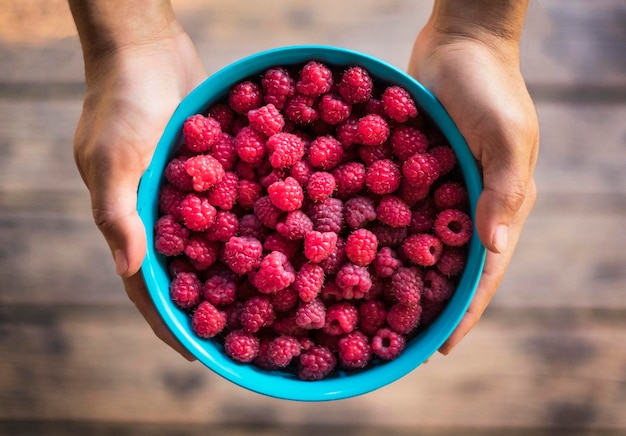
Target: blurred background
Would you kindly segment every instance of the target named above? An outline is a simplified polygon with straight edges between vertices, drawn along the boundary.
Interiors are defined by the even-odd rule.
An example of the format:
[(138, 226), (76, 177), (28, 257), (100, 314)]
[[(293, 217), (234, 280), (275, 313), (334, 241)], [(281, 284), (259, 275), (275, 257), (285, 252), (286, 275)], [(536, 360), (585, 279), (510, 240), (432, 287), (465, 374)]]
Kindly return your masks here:
[[(401, 380), (369, 395), (331, 403), (296, 403), (264, 397), (228, 383), (198, 363), (188, 363), (159, 341), (128, 300), (118, 279), (105, 242), (92, 221), (88, 194), (72, 161), (72, 135), (80, 113), (84, 89), (82, 55), (65, 0), (1, 0), (0, 21), (0, 434), (66, 434), (375, 435), (383, 434), (485, 435), (626, 434), (626, 127), (626, 3), (622, 0), (532, 0), (522, 44), (522, 68), (539, 113), (542, 139), (537, 171), (538, 199), (508, 273), (482, 321), (448, 357), (436, 356)], [(173, 0), (179, 18), (194, 41), (210, 73), (257, 50), (302, 43), (330, 44), (360, 50), (405, 69), (414, 38), (430, 13), (432, 1), (368, 0), (275, 1), (271, 2)]]

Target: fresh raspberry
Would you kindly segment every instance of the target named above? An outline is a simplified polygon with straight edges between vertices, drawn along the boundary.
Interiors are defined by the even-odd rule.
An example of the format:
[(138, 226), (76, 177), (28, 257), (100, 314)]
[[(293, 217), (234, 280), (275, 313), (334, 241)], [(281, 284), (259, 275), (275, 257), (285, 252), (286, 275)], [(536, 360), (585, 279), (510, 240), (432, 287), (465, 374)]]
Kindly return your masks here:
[(303, 302), (307, 302), (311, 301), (317, 297), (321, 291), (322, 287), (324, 284), (324, 271), (321, 266), (314, 263), (305, 263), (300, 269), (297, 274), (294, 282), (292, 286), (298, 293), (299, 297)]
[(337, 233), (331, 231), (327, 232), (311, 231), (305, 235), (304, 242), (304, 255), (312, 262), (318, 263), (323, 260), (329, 257), (336, 247), (338, 237)]
[(432, 266), (436, 264), (443, 250), (443, 244), (437, 237), (426, 233), (410, 235), (404, 242), (402, 246), (402, 251), (407, 258), (413, 263), (420, 266)]
[(293, 267), (284, 253), (277, 251), (273, 251), (264, 257), (259, 266), (258, 272), (254, 277), (253, 283), (261, 293), (270, 294), (285, 288), (293, 283), (295, 279), (296, 273)]
[(455, 166), (457, 162), (456, 154), (453, 149), (449, 146), (438, 146), (430, 149), (429, 154), (435, 158), (438, 163), (440, 170), (440, 175), (445, 175), (449, 173)]
[(260, 265), (263, 249), (261, 242), (255, 238), (247, 236), (233, 236), (224, 245), (222, 256), (222, 261), (234, 272), (238, 274), (245, 274)]
[(246, 363), (253, 361), (258, 354), (260, 345), (258, 337), (253, 334), (247, 333), (240, 330), (235, 330), (226, 335), (224, 342), (224, 350), (227, 355), (234, 360), (239, 362)]
[(408, 205), (399, 198), (393, 195), (385, 195), (380, 201), (376, 209), (377, 219), (382, 223), (395, 228), (409, 226), (411, 219), (411, 211)]
[(371, 164), (367, 169), (365, 177), (365, 183), (371, 192), (380, 195), (391, 194), (399, 188), (401, 182), (402, 176), (399, 166), (391, 160), (387, 159), (381, 159)]
[(436, 208), (433, 202), (430, 198), (422, 200), (412, 207), (412, 211), (411, 222), (409, 226), (410, 233), (422, 233), (429, 232), (433, 227), (437, 212)]
[(234, 86), (229, 92), (228, 101), (229, 106), (238, 114), (245, 115), (251, 110), (259, 108), (263, 103), (263, 98), (261, 88), (255, 83), (251, 81), (244, 81)]
[(220, 251), (220, 247), (219, 243), (213, 241), (209, 241), (204, 233), (198, 233), (190, 236), (184, 250), (185, 255), (187, 256), (194, 267), (198, 270), (205, 270), (214, 264), (218, 259)]
[(237, 284), (232, 276), (232, 275), (222, 273), (213, 275), (206, 280), (203, 287), (203, 293), (204, 299), (210, 302), (216, 307), (229, 305), (235, 302), (236, 298)]
[(281, 252), (289, 259), (293, 258), (300, 252), (302, 247), (299, 241), (295, 240), (291, 240), (277, 232), (274, 232), (267, 235), (263, 243), (263, 247), (266, 252), (277, 251)]
[(380, 146), (372, 147), (359, 147), (357, 151), (359, 157), (364, 164), (369, 167), (375, 162), (380, 160), (387, 159), (391, 160), (394, 158), (391, 146), (388, 141)]
[(275, 319), (275, 313), (268, 296), (253, 296), (244, 302), (241, 312), (240, 319), (243, 331), (247, 333), (256, 333), (262, 328), (271, 325)]
[(343, 299), (358, 299), (363, 298), (372, 286), (372, 282), (370, 274), (367, 268), (353, 264), (348, 262), (343, 265), (337, 273), (335, 278), (335, 282), (342, 291)]
[(299, 340), (294, 337), (285, 335), (281, 335), (272, 340), (269, 345), (268, 353), (272, 362), (276, 367), (283, 368), (287, 366), (291, 363), (292, 359), (300, 355), (302, 347)]
[(425, 134), (420, 130), (410, 126), (400, 125), (395, 128), (391, 134), (390, 141), (394, 155), (401, 161), (406, 161), (412, 156), (417, 153), (425, 153), (428, 147), (428, 140)]
[(157, 252), (166, 256), (175, 256), (182, 253), (186, 244), (189, 233), (187, 229), (175, 221), (171, 215), (164, 215), (159, 218), (155, 224), (154, 239), (154, 247)]
[(218, 161), (213, 157), (209, 155), (197, 155), (199, 156), (190, 157), (185, 163), (185, 168), (187, 172), (192, 178), (193, 189), (199, 192), (206, 191), (221, 181), (225, 173), (224, 169)]
[(196, 335), (202, 338), (211, 338), (219, 334), (225, 327), (227, 318), (225, 312), (218, 309), (208, 301), (202, 301), (193, 314), (192, 319), (192, 329)]
[(438, 210), (451, 209), (457, 209), (462, 210), (466, 208), (468, 204), (468, 194), (464, 184), (457, 182), (444, 182), (433, 192), (433, 197), (434, 203)]
[(306, 233), (313, 230), (313, 224), (310, 218), (302, 210), (294, 210), (286, 215), (285, 220), (276, 224), (276, 229), (278, 233), (291, 240), (299, 240), (304, 239)]
[(344, 225), (343, 212), (343, 202), (339, 199), (332, 197), (330, 197), (313, 204), (310, 208), (309, 213), (309, 217), (311, 218), (315, 230), (321, 232), (328, 232), (341, 233)]
[(387, 309), (384, 302), (380, 300), (369, 300), (360, 304), (359, 309), (359, 329), (364, 333), (368, 335), (373, 335), (386, 324)]
[(371, 344), (373, 353), (382, 359), (390, 361), (398, 357), (404, 349), (406, 345), (406, 338), (402, 335), (388, 328), (382, 328), (377, 331), (372, 340)]
[(248, 126), (249, 127), (243, 127), (237, 134), (235, 138), (235, 144), (237, 153), (240, 159), (249, 163), (258, 163), (263, 159), (266, 153), (266, 146), (267, 136), (259, 132)]
[(383, 117), (375, 114), (368, 114), (359, 119), (357, 127), (357, 136), (359, 143), (360, 143), (366, 146), (380, 146), (388, 139), (390, 132), (390, 127)]
[(439, 165), (436, 159), (431, 155), (427, 153), (416, 153), (402, 164), (402, 172), (407, 181), (414, 187), (431, 186), (435, 180), (439, 177)]
[(367, 102), (371, 98), (373, 89), (373, 80), (365, 69), (356, 66), (348, 69), (342, 74), (340, 82), (338, 86), (338, 90), (343, 99), (350, 104), (354, 104)]
[(181, 207), (181, 203), (187, 194), (170, 184), (166, 182), (160, 188), (158, 202), (158, 209), (161, 215), (171, 215), (175, 221), (182, 221)]
[(314, 201), (319, 201), (331, 196), (336, 188), (336, 182), (334, 176), (327, 172), (315, 172), (310, 177), (306, 186), (308, 197)]
[(354, 144), (359, 142), (357, 133), (357, 129), (359, 120), (357, 117), (353, 116), (347, 119), (336, 127), (336, 137), (341, 143), (343, 148), (347, 149)]
[(210, 204), (208, 199), (197, 195), (193, 193), (189, 193), (181, 202), (181, 213), (185, 226), (189, 229), (195, 231), (205, 231), (213, 224), (217, 212), (214, 206)]
[(338, 343), (338, 355), (340, 363), (343, 367), (353, 369), (366, 367), (373, 357), (372, 349), (367, 336), (358, 330), (350, 333), (340, 339)]
[(215, 220), (206, 232), (208, 240), (214, 241), (227, 242), (229, 239), (237, 234), (239, 226), (239, 220), (236, 214), (230, 212), (219, 210), (216, 215)]
[(272, 338), (264, 335), (259, 338), (259, 349), (257, 354), (252, 363), (256, 366), (262, 369), (267, 370), (275, 370), (279, 368), (273, 361), (269, 354), (269, 348)]
[(335, 248), (328, 257), (320, 261), (319, 264), (323, 269), (326, 274), (335, 274), (344, 263), (346, 258), (345, 251), (345, 241), (342, 237), (338, 237), (337, 242)]
[(320, 119), (324, 122), (331, 125), (337, 125), (345, 121), (351, 115), (351, 105), (347, 103), (338, 96), (331, 94), (324, 94), (321, 98), (318, 104), (318, 110), (320, 115)]
[(255, 130), (268, 136), (281, 132), (285, 124), (285, 120), (279, 110), (271, 103), (249, 111), (247, 115), (249, 121), (249, 125)]
[(219, 136), (222, 132), (221, 127), (218, 121), (210, 117), (206, 117), (200, 114), (189, 116), (183, 125), (183, 139), (187, 148), (194, 152), (201, 153), (209, 150), (212, 145), (217, 141)]
[(456, 247), (444, 246), (443, 251), (435, 267), (445, 276), (452, 277), (459, 275), (464, 270), (467, 259), (467, 253), (465, 249), (461, 247)]
[(279, 181), (274, 183), (268, 187), (268, 195), (272, 204), (282, 211), (289, 212), (300, 208), (304, 199), (304, 194), (302, 188), (295, 179), (291, 177), (287, 177), (283, 181)]
[(273, 168), (287, 168), (292, 166), (301, 160), (304, 155), (304, 144), (301, 138), (294, 134), (281, 132), (283, 133), (277, 133), (269, 137), (266, 144), (269, 151), (269, 160)]
[(231, 210), (237, 201), (238, 176), (232, 172), (226, 172), (219, 183), (218, 183), (209, 190), (207, 194), (207, 198), (210, 204), (216, 207), (218, 207), (224, 210)]
[(346, 238), (346, 254), (349, 260), (356, 265), (361, 266), (367, 266), (375, 259), (378, 246), (378, 241), (374, 233), (366, 229), (361, 228), (354, 231)]
[(170, 284), (170, 297), (176, 306), (182, 309), (192, 309), (200, 303), (202, 295), (202, 284), (195, 273), (191, 272), (186, 273), (182, 272), (173, 278)]
[(283, 211), (274, 205), (271, 200), (269, 196), (261, 196), (254, 204), (253, 209), (255, 214), (263, 224), (267, 227), (271, 228), (275, 228), (283, 212)]
[(231, 130), (235, 116), (234, 112), (227, 104), (219, 103), (215, 103), (209, 108), (207, 112), (207, 116), (212, 118), (216, 120), (220, 125), (222, 132), (227, 132), (231, 131)]
[(466, 213), (456, 209), (447, 209), (440, 212), (435, 220), (434, 227), (435, 233), (443, 243), (449, 246), (461, 246), (467, 243), (471, 238), (473, 230), (473, 225), (471, 219)]
[(306, 186), (310, 177), (314, 171), (311, 167), (306, 161), (300, 160), (293, 165), (290, 169), (290, 176), (294, 178), (302, 186)]
[(326, 307), (320, 298), (316, 298), (308, 302), (301, 302), (296, 311), (296, 324), (300, 327), (309, 330), (322, 328), (325, 323), (326, 311)]
[(298, 378), (302, 380), (309, 381), (321, 380), (330, 374), (335, 369), (337, 362), (335, 356), (327, 347), (319, 346), (313, 346), (301, 354), (299, 358), (298, 371)]
[(164, 171), (164, 175), (167, 181), (176, 188), (182, 191), (189, 191), (193, 190), (193, 179), (186, 171), (185, 163), (188, 158), (180, 156), (173, 159), (168, 163)]
[(422, 305), (405, 305), (397, 303), (392, 305), (387, 313), (387, 323), (391, 329), (400, 334), (410, 334), (419, 324), (422, 311)]
[(353, 229), (364, 227), (368, 224), (376, 219), (376, 214), (374, 201), (371, 198), (363, 196), (359, 196), (348, 199), (344, 206), (344, 218), (347, 225)]
[(269, 295), (270, 301), (276, 313), (277, 312), (282, 313), (291, 311), (296, 308), (300, 300), (298, 293), (292, 286), (287, 287), (274, 293)]
[(319, 112), (314, 108), (315, 100), (316, 98), (304, 95), (296, 95), (285, 102), (284, 115), (286, 119), (298, 125), (306, 125), (311, 124), (319, 118)]
[(382, 104), (386, 115), (393, 120), (398, 122), (403, 123), (409, 120), (409, 118), (414, 118), (417, 116), (418, 112), (414, 101), (410, 94), (403, 88), (399, 86), (390, 86), (385, 89), (381, 97)]
[(296, 84), (297, 91), (304, 95), (316, 97), (321, 95), (329, 91), (333, 83), (332, 73), (329, 68), (319, 62), (309, 61), (302, 69), (300, 73), (300, 79)]
[(238, 158), (235, 139), (232, 135), (226, 133), (222, 133), (216, 143), (211, 148), (210, 154), (221, 164), (225, 171), (229, 171), (233, 169)]
[(356, 306), (349, 302), (339, 302), (328, 307), (326, 313), (326, 320), (323, 329), (324, 332), (331, 335), (341, 335), (352, 332), (359, 325), (359, 311)]
[(392, 275), (390, 286), (390, 292), (396, 302), (405, 305), (415, 305), (419, 303), (424, 288), (424, 284), (419, 270), (415, 267), (401, 267)]
[(239, 236), (245, 236), (252, 237), (260, 241), (264, 239), (267, 230), (260, 221), (256, 215), (252, 214), (247, 214), (242, 216), (239, 222), (238, 230), (239, 232)]
[(425, 185), (415, 186), (408, 182), (407, 179), (403, 179), (397, 192), (397, 194), (408, 206), (413, 207), (417, 203), (429, 197), (431, 189), (431, 185)]
[(349, 163), (342, 164), (333, 169), (332, 172), (336, 182), (336, 196), (345, 199), (353, 196), (360, 192), (365, 185), (365, 180), (366, 170), (364, 165), (359, 162), (347, 162)]
[(267, 69), (262, 78), (261, 83), (264, 94), (264, 101), (268, 104), (273, 104), (276, 108), (281, 109), (283, 108), (288, 98), (294, 96), (296, 91), (295, 86), (295, 81), (286, 69), (279, 67)]
[(262, 190), (262, 186), (256, 182), (244, 179), (238, 180), (237, 191), (237, 204), (243, 208), (247, 210), (253, 209), (255, 202), (260, 198)]
[(396, 251), (389, 247), (384, 246), (377, 253), (372, 265), (378, 277), (385, 278), (392, 277), (399, 268), (403, 266), (403, 262), (398, 257)]
[(423, 295), (425, 299), (432, 301), (446, 301), (451, 298), (455, 290), (455, 286), (453, 282), (439, 272), (433, 269), (428, 269), (424, 275), (424, 286)]
[(408, 232), (406, 227), (399, 227), (395, 228), (383, 224), (379, 224), (371, 228), (371, 230), (376, 236), (379, 242), (379, 246), (396, 247), (403, 243), (407, 236)]
[(337, 166), (341, 161), (343, 157), (343, 149), (341, 144), (338, 140), (331, 136), (319, 136), (311, 142), (308, 153), (309, 162), (312, 167), (324, 170), (328, 170)]

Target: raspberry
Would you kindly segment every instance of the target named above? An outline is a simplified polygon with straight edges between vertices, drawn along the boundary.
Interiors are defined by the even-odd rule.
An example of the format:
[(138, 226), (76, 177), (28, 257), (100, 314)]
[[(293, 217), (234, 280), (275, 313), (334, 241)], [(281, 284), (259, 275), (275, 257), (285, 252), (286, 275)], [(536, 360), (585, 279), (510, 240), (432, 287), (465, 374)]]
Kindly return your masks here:
[(346, 223), (349, 227), (354, 229), (363, 227), (376, 219), (375, 205), (372, 199), (364, 196), (358, 196), (348, 199), (344, 206), (344, 218)]
[(440, 212), (435, 220), (434, 227), (435, 234), (438, 236), (443, 243), (449, 246), (461, 246), (469, 242), (473, 231), (473, 226), (470, 217), (465, 213), (456, 209), (447, 209)]
[(371, 192), (380, 195), (391, 194), (399, 188), (401, 181), (401, 172), (399, 166), (391, 160), (387, 159), (382, 159), (372, 163), (367, 169), (365, 177), (365, 183)]
[(253, 296), (244, 302), (241, 312), (240, 319), (243, 331), (247, 333), (256, 333), (262, 328), (271, 325), (275, 319), (275, 313), (268, 296)]
[(324, 94), (321, 98), (318, 104), (318, 110), (322, 121), (331, 125), (338, 125), (347, 119), (351, 113), (351, 106), (336, 95), (328, 94)]
[(259, 266), (259, 270), (255, 276), (253, 283), (260, 293), (270, 294), (285, 288), (293, 283), (295, 279), (296, 273), (293, 267), (284, 253), (277, 251), (273, 251), (264, 257)]
[(296, 91), (294, 79), (290, 75), (286, 69), (278, 67), (279, 68), (269, 68), (264, 74), (261, 81), (262, 88), (264, 92), (264, 101), (268, 104), (273, 104), (276, 108), (281, 109), (283, 108), (288, 98), (294, 96)]
[(252, 237), (256, 239), (260, 240), (264, 239), (266, 233), (266, 229), (255, 214), (247, 214), (240, 218), (239, 225), (239, 236), (243, 237), (245, 236)]
[(390, 143), (388, 141), (380, 146), (374, 147), (361, 147), (357, 150), (359, 158), (368, 166), (370, 166), (375, 162), (384, 159), (393, 159), (393, 154)]
[(424, 199), (412, 207), (411, 224), (410, 222), (409, 228), (411, 233), (420, 233), (429, 232), (433, 227), (437, 211), (433, 202), (429, 199)]
[(388, 328), (382, 328), (377, 331), (372, 339), (371, 343), (373, 354), (385, 360), (393, 360), (401, 354), (406, 345), (406, 338), (402, 335)]
[(424, 288), (423, 295), (425, 299), (432, 301), (448, 301), (452, 296), (455, 289), (454, 283), (436, 270), (430, 269), (424, 275)]
[(296, 311), (296, 324), (300, 327), (309, 330), (322, 328), (325, 323), (326, 311), (326, 307), (322, 301), (317, 297), (309, 302), (301, 302)]
[(332, 174), (325, 172), (315, 172), (310, 177), (306, 186), (308, 195), (311, 200), (316, 201), (322, 200), (332, 195), (336, 187), (335, 179)]
[(362, 303), (359, 307), (359, 329), (364, 333), (368, 335), (373, 335), (386, 324), (387, 311), (384, 303), (380, 300), (370, 300)]
[(224, 329), (227, 320), (226, 313), (218, 309), (208, 301), (202, 301), (198, 306), (192, 317), (192, 328), (195, 334), (202, 338), (211, 338), (219, 334)]
[(304, 239), (306, 233), (313, 230), (313, 224), (309, 217), (302, 210), (295, 210), (288, 213), (284, 221), (276, 223), (276, 229), (278, 233), (287, 238), (293, 240), (297, 240)]
[(309, 302), (316, 298), (319, 294), (324, 283), (324, 271), (321, 266), (314, 263), (305, 263), (300, 269), (297, 274), (292, 288), (297, 291), (300, 299), (304, 302)]
[(366, 146), (380, 146), (389, 138), (390, 129), (388, 124), (383, 117), (375, 114), (368, 114), (359, 119), (357, 126), (357, 138), (360, 143)]
[(251, 110), (259, 108), (263, 103), (262, 91), (258, 85), (251, 81), (244, 81), (234, 86), (229, 92), (228, 101), (230, 107), (238, 114), (246, 115)]
[(371, 98), (373, 89), (373, 80), (365, 69), (357, 66), (350, 68), (343, 73), (338, 88), (339, 93), (346, 102), (350, 104), (354, 104), (367, 102)]
[(182, 221), (181, 208), (181, 203), (187, 194), (168, 183), (164, 183), (160, 189), (158, 201), (158, 209), (161, 215), (171, 215), (175, 221)]
[(237, 154), (243, 161), (250, 163), (257, 163), (261, 161), (265, 155), (266, 151), (266, 144), (267, 136), (257, 131), (250, 127), (243, 127), (237, 134), (235, 138), (235, 143)]
[(254, 204), (253, 209), (255, 214), (263, 224), (267, 227), (271, 228), (275, 228), (283, 212), (277, 207), (273, 204), (269, 196), (261, 196)]
[(335, 274), (343, 264), (346, 258), (345, 251), (345, 241), (342, 237), (338, 237), (335, 249), (331, 253), (327, 258), (319, 262), (319, 264), (324, 270), (325, 274)]
[(349, 263), (345, 263), (336, 274), (335, 282), (342, 291), (342, 295), (344, 299), (358, 299), (363, 298), (372, 286), (372, 282), (371, 277), (367, 268)]
[(164, 171), (164, 175), (167, 181), (171, 183), (173, 186), (182, 191), (191, 191), (193, 188), (193, 178), (186, 172), (185, 163), (188, 158), (186, 157), (176, 157), (168, 163)]
[(343, 148), (346, 149), (352, 145), (358, 143), (358, 138), (357, 131), (358, 123), (359, 119), (355, 117), (350, 117), (336, 127), (336, 137), (341, 143)]
[(417, 153), (402, 164), (402, 172), (408, 182), (414, 187), (431, 186), (435, 180), (439, 177), (439, 166), (437, 160), (432, 155), (425, 153)]
[(456, 247), (444, 246), (443, 251), (436, 265), (436, 267), (440, 272), (446, 276), (451, 277), (458, 275), (464, 270), (467, 259), (467, 252), (462, 248)]
[(411, 219), (411, 209), (399, 198), (392, 195), (385, 195), (380, 201), (376, 209), (377, 218), (382, 223), (395, 228), (409, 226)]
[(256, 182), (244, 179), (238, 180), (237, 191), (237, 201), (238, 205), (247, 210), (253, 209), (255, 202), (260, 198), (262, 190), (262, 186)]
[(297, 291), (291, 286), (269, 295), (270, 301), (276, 313), (277, 312), (288, 312), (294, 309), (298, 304), (299, 300), (299, 296)]
[(338, 140), (331, 136), (319, 136), (311, 142), (309, 149), (309, 162), (312, 167), (324, 170), (328, 170), (337, 166), (341, 161), (343, 157), (343, 149), (341, 144)]
[(409, 120), (409, 118), (414, 118), (417, 116), (418, 112), (414, 101), (408, 92), (403, 88), (399, 86), (390, 86), (384, 90), (382, 95), (381, 100), (385, 114), (391, 119), (400, 123), (403, 123)]
[(190, 157), (185, 163), (185, 169), (192, 178), (193, 189), (199, 192), (206, 191), (221, 181), (225, 173), (224, 169), (216, 159), (208, 155), (197, 155), (199, 156)]
[(332, 197), (330, 197), (313, 204), (310, 209), (309, 216), (311, 218), (315, 230), (321, 232), (328, 232), (341, 233), (344, 224), (343, 217), (343, 202), (339, 199)]
[(215, 306), (224, 306), (229, 305), (235, 302), (236, 297), (237, 284), (231, 275), (224, 274), (216, 274), (208, 278), (205, 282), (203, 288), (203, 293), (204, 299), (208, 301)]
[(236, 235), (239, 227), (239, 218), (233, 213), (221, 210), (217, 212), (215, 220), (207, 231), (207, 239), (214, 241), (227, 242), (232, 237)]
[(408, 205), (412, 207), (418, 202), (425, 199), (429, 196), (431, 185), (414, 186), (405, 179), (403, 179), (397, 192), (397, 195)]
[(305, 235), (304, 242), (304, 255), (312, 262), (317, 263), (329, 257), (336, 247), (338, 235), (334, 232), (328, 232), (310, 231)]
[(372, 348), (366, 335), (359, 331), (353, 331), (340, 339), (338, 345), (338, 355), (341, 365), (346, 368), (363, 368), (367, 366), (372, 357)]
[(287, 238), (276, 232), (267, 235), (263, 244), (264, 251), (278, 251), (284, 254), (288, 259), (292, 259), (301, 249), (301, 244), (297, 241), (291, 240)]
[(420, 266), (432, 266), (436, 264), (443, 250), (443, 244), (438, 238), (429, 234), (423, 233), (421, 234), (414, 234), (408, 237), (404, 242), (402, 246), (402, 251), (407, 258), (413, 263)]
[(290, 176), (294, 178), (302, 186), (306, 186), (311, 175), (312, 175), (313, 171), (309, 164), (305, 161), (298, 161), (291, 167), (290, 172)]
[(269, 354), (269, 347), (272, 340), (268, 337), (261, 337), (259, 341), (259, 349), (257, 354), (252, 363), (256, 366), (262, 369), (269, 370), (275, 370), (279, 368), (273, 361)]
[(390, 328), (400, 334), (410, 334), (419, 324), (422, 311), (422, 305), (405, 305), (397, 303), (391, 306), (387, 314), (387, 322)]
[(336, 366), (337, 362), (335, 356), (327, 347), (319, 346), (313, 346), (300, 355), (298, 367), (298, 378), (302, 380), (309, 381), (321, 380), (331, 373)]
[(315, 103), (315, 98), (303, 95), (297, 95), (287, 101), (284, 108), (284, 115), (286, 119), (300, 125), (306, 125), (311, 124), (319, 118), (319, 112), (313, 107)]
[(238, 274), (245, 274), (250, 271), (259, 266), (261, 260), (263, 248), (261, 242), (255, 238), (247, 236), (233, 236), (224, 245), (222, 256), (222, 261), (234, 272)]
[(235, 116), (234, 112), (228, 105), (220, 103), (216, 103), (209, 108), (207, 112), (207, 116), (212, 118), (216, 120), (220, 125), (222, 132), (227, 132), (231, 130)]
[(458, 182), (444, 182), (433, 192), (433, 197), (434, 203), (438, 210), (451, 209), (457, 209), (462, 210), (466, 208), (468, 204), (468, 194), (464, 185)]
[(207, 194), (207, 198), (210, 204), (216, 207), (218, 207), (224, 210), (231, 210), (237, 201), (238, 176), (232, 172), (226, 172), (219, 183), (210, 189)]
[(201, 153), (209, 150), (212, 145), (217, 141), (221, 133), (221, 127), (218, 121), (210, 117), (206, 117), (200, 114), (197, 114), (187, 118), (183, 125), (183, 139), (187, 148), (194, 152)]
[(173, 278), (170, 284), (170, 297), (176, 306), (182, 309), (192, 309), (200, 303), (202, 295), (202, 284), (195, 273), (191, 272), (190, 273), (182, 272)]
[(453, 149), (449, 146), (437, 146), (429, 150), (429, 154), (434, 157), (438, 164), (440, 171), (440, 175), (445, 175), (449, 173), (455, 166), (457, 162), (456, 154)]
[(402, 244), (407, 236), (408, 232), (406, 227), (399, 227), (395, 228), (385, 225), (380, 224), (373, 227), (371, 230), (376, 236), (379, 242), (379, 246), (397, 247)]
[(244, 363), (251, 362), (258, 355), (260, 343), (258, 338), (254, 335), (238, 330), (234, 330), (225, 337), (224, 344), (224, 350), (227, 355), (234, 360)]
[(166, 256), (175, 256), (182, 253), (186, 244), (189, 233), (187, 229), (175, 221), (171, 215), (162, 215), (155, 224), (154, 248), (157, 252)]
[(391, 279), (390, 288), (391, 294), (396, 302), (405, 305), (415, 305), (419, 303), (424, 286), (424, 284), (419, 271), (416, 267), (400, 267), (393, 275)]
[(215, 144), (211, 148), (210, 154), (221, 164), (225, 171), (229, 171), (233, 169), (238, 157), (236, 149), (236, 143), (234, 137), (226, 133), (222, 133)]
[(215, 219), (217, 212), (214, 206), (210, 204), (208, 198), (202, 198), (193, 193), (189, 193), (181, 202), (181, 213), (185, 226), (189, 229), (195, 231), (205, 231), (212, 225)]
[(274, 183), (268, 187), (268, 195), (272, 204), (282, 211), (290, 212), (300, 208), (304, 199), (304, 194), (302, 188), (295, 179), (291, 177), (287, 177), (284, 181), (279, 181)]
[(373, 268), (379, 278), (387, 278), (393, 276), (398, 269), (404, 265), (398, 257), (397, 253), (392, 248), (384, 246), (380, 249), (376, 255), (376, 257), (373, 262)]
[(356, 306), (349, 302), (341, 302), (331, 305), (327, 310), (325, 324), (323, 328), (324, 332), (331, 335), (340, 335), (352, 332), (357, 326), (359, 322), (359, 311)]
[(340, 198), (348, 198), (353, 196), (360, 192), (365, 185), (365, 180), (366, 172), (365, 167), (362, 163), (356, 162), (351, 162), (342, 164), (332, 170), (332, 173), (336, 182), (336, 195)]
[(293, 134), (292, 133), (281, 133), (277, 133), (269, 137), (267, 141), (267, 147), (270, 151), (269, 156), (269, 160), (273, 168), (287, 168), (292, 166), (301, 160), (304, 154), (304, 144), (300, 137)]
[(401, 161), (405, 161), (415, 154), (418, 153), (425, 153), (428, 147), (428, 140), (425, 134), (419, 130), (413, 127), (402, 125), (395, 128), (391, 135), (390, 140), (394, 155)]
[(321, 95), (329, 91), (333, 83), (332, 76), (332, 72), (324, 64), (310, 60), (302, 69), (300, 73), (300, 79), (296, 84), (297, 91), (304, 95), (316, 97)]
[(213, 241), (209, 241), (204, 233), (200, 233), (191, 235), (184, 250), (185, 255), (187, 256), (194, 267), (199, 270), (205, 270), (214, 264), (219, 257), (220, 247), (218, 243)]
[(278, 335), (287, 335), (296, 337), (301, 338), (309, 334), (309, 330), (302, 327), (297, 324), (297, 310), (295, 310), (274, 321), (271, 328), (274, 333)]
[(351, 262), (359, 266), (367, 266), (375, 259), (378, 246), (378, 241), (374, 233), (365, 229), (357, 229), (348, 236), (346, 240), (346, 255)]
[(249, 121), (249, 125), (255, 130), (268, 136), (281, 132), (285, 124), (285, 121), (282, 115), (274, 105), (271, 103), (249, 111), (247, 115)]
[(261, 176), (260, 180), (261, 184), (264, 188), (268, 188), (272, 184), (279, 181), (283, 180), (286, 176), (287, 173), (285, 169), (272, 169), (267, 175), (262, 175), (260, 167), (257, 171), (259, 176)]
[(283, 335), (277, 337), (270, 342), (268, 349), (268, 354), (272, 362), (277, 367), (282, 368), (289, 365), (293, 358), (297, 357), (300, 355), (302, 347), (298, 339), (291, 336)]

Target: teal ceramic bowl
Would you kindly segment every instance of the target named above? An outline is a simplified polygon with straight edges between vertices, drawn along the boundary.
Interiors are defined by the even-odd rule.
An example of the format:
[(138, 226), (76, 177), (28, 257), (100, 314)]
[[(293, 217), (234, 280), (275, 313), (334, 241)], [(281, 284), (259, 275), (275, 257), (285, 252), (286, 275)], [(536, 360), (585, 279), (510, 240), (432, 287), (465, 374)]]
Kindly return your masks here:
[(147, 252), (142, 269), (148, 291), (164, 321), (177, 339), (203, 364), (224, 378), (251, 391), (277, 398), (300, 401), (325, 401), (343, 399), (367, 393), (385, 386), (399, 379), (415, 369), (436, 352), (457, 326), (474, 295), (484, 261), (485, 249), (475, 235), (470, 242), (468, 260), (454, 296), (439, 317), (429, 326), (408, 342), (405, 350), (400, 357), (393, 361), (377, 364), (370, 368), (356, 373), (339, 372), (337, 376), (313, 382), (299, 380), (296, 376), (282, 372), (262, 370), (252, 365), (236, 363), (224, 354), (222, 346), (216, 341), (198, 338), (192, 331), (189, 316), (177, 308), (170, 299), (166, 259), (154, 250), (153, 226), (158, 218), (157, 201), (165, 167), (180, 142), (182, 125), (189, 116), (205, 111), (210, 105), (226, 96), (230, 87), (273, 66), (299, 64), (314, 59), (336, 66), (363, 66), (376, 80), (403, 86), (444, 134), (456, 153), (469, 194), (471, 212), (474, 217), (476, 201), (482, 189), (481, 180), (475, 161), (465, 141), (447, 112), (433, 95), (412, 77), (385, 62), (364, 54), (342, 48), (322, 46), (292, 46), (261, 52), (242, 59), (220, 70), (204, 81), (183, 100), (171, 118), (159, 142), (150, 165), (142, 177), (138, 192), (138, 212), (146, 228)]

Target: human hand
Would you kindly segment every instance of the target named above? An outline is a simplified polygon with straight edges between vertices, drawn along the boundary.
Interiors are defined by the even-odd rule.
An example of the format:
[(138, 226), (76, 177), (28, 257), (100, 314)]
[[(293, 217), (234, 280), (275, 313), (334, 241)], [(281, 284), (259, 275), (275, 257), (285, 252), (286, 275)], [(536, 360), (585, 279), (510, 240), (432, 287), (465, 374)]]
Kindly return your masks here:
[(484, 267), (474, 298), (459, 325), (438, 351), (445, 355), (476, 325), (496, 291), (510, 262), (525, 222), (535, 202), (536, 190), (533, 175), (538, 150), (539, 132), (537, 116), (519, 68), (518, 42), (483, 33), (478, 38), (464, 32), (449, 34), (436, 27), (431, 20), (420, 33), (415, 42), (409, 66), (409, 73), (432, 91), (446, 109), (465, 138), (482, 171), (484, 189), (478, 200), (475, 219), (476, 230), (487, 251)]

